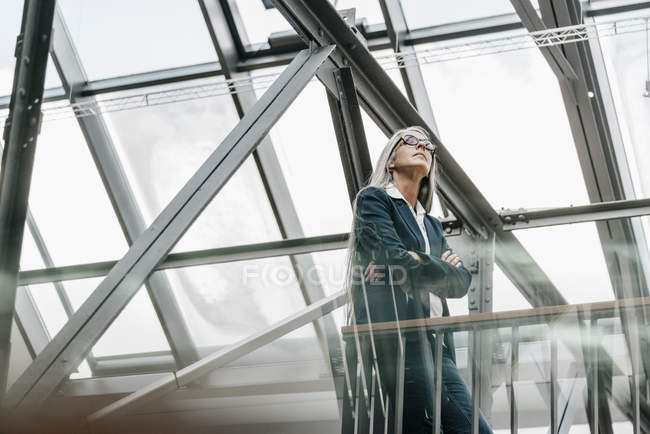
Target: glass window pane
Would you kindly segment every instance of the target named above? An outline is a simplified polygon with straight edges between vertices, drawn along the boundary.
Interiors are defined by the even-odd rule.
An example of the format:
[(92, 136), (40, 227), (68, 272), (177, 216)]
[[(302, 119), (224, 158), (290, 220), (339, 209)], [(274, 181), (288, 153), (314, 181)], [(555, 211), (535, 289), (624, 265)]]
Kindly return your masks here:
[[(321, 348), (310, 323), (271, 342), (215, 370), (198, 380), (207, 390), (236, 390), (243, 388), (259, 391), (266, 389), (263, 385), (272, 385), (272, 395), (260, 396), (256, 393), (240, 397), (233, 396), (226, 399), (210, 399), (210, 416), (218, 418), (219, 424), (232, 426), (243, 425), (242, 429), (236, 428), (235, 432), (270, 432), (265, 429), (257, 429), (254, 424), (277, 425), (279, 429), (270, 428), (278, 432), (298, 432), (303, 433), (340, 431), (340, 421), (334, 384), (329, 365), (324, 358)], [(187, 406), (179, 400), (175, 403), (171, 400), (166, 403), (168, 411), (172, 408), (182, 411)], [(288, 423), (287, 414), (294, 421), (318, 421), (318, 428), (312, 429), (317, 425)], [(310, 384), (318, 384), (317, 389), (304, 389)]]
[(599, 237), (594, 222), (519, 230), (515, 232), (516, 236), (570, 304), (613, 300), (614, 296)]
[[(509, 0), (466, 0), (442, 1), (401, 0), (403, 10), (406, 17), (409, 28), (412, 29), (483, 18), (491, 16), (511, 13), (515, 12)], [(533, 4), (537, 7), (537, 1), (533, 0)]]
[[(169, 346), (146, 289), (143, 286), (129, 302), (124, 309), (111, 324), (92, 348), (92, 354), (98, 357), (169, 350)], [(83, 279), (63, 282), (73, 307), (76, 311), (102, 281), (103, 277), (88, 279)]]
[(127, 244), (87, 145), (76, 120), (68, 109), (69, 115), (64, 119), (45, 121), (38, 140), (30, 193), (30, 205), (32, 212), (56, 266), (60, 266), (117, 259), (126, 252)]
[(532, 307), (516, 287), (504, 273), (500, 267), (495, 264), (493, 272), (493, 311), (497, 312), (514, 310), (529, 309)]
[(331, 117), (324, 87), (316, 81), (311, 81), (271, 130), (270, 135), (294, 204), (302, 225), (305, 236), (312, 236), (345, 232), (349, 231), (351, 226), (351, 210), (335, 134), (331, 121)]
[(216, 346), (228, 345), (247, 337), (294, 313), (305, 306), (297, 280), (290, 261), (286, 256), (247, 261), (234, 262), (166, 271), (192, 336), (197, 346), (202, 348), (206, 353)]
[(54, 285), (50, 283), (45, 284), (31, 285), (28, 289), (41, 316), (50, 337), (54, 337), (58, 333), (68, 320), (68, 317), (55, 289)]
[[(442, 141), (477, 186), (495, 208), (532, 208), (565, 206), (589, 203), (576, 151), (556, 77), (538, 50), (529, 49), (442, 62), (425, 64), (422, 68), (427, 88), (434, 105), (434, 110)], [(433, 43), (422, 48), (433, 47)]]
[(61, 5), (69, 29), (88, 75), (91, 80), (201, 63), (218, 61), (204, 20), (197, 2), (166, 0), (140, 0), (136, 1), (122, 0), (110, 1), (61, 0)]
[[(109, 112), (105, 116), (133, 191), (148, 225), (156, 218), (238, 122), (238, 118), (230, 95), (223, 94), (215, 96), (141, 107), (130, 110)], [(254, 162), (251, 157), (245, 161), (201, 214), (173, 250), (178, 251), (220, 247), (275, 240), (281, 237), (262, 182)], [(153, 95), (173, 95), (178, 86), (161, 86), (153, 88), (110, 95), (112, 99), (146, 94)], [(223, 77), (182, 84), (183, 88), (210, 86), (223, 83)]]

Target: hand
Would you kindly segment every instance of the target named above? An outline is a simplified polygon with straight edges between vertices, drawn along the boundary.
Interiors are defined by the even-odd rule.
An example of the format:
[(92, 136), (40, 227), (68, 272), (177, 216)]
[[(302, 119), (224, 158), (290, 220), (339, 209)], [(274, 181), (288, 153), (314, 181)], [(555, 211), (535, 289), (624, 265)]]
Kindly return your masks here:
[(451, 250), (446, 250), (441, 256), (442, 260), (451, 264), (458, 268), (463, 265), (460, 259), (455, 253), (451, 254)]
[(419, 262), (421, 263), (422, 261), (421, 257), (415, 252), (411, 251), (408, 251), (409, 254)]
[(379, 272), (374, 261), (370, 261), (370, 262), (367, 266), (364, 272), (364, 277), (366, 282), (375, 282), (379, 281), (382, 276), (383, 278), (383, 273)]

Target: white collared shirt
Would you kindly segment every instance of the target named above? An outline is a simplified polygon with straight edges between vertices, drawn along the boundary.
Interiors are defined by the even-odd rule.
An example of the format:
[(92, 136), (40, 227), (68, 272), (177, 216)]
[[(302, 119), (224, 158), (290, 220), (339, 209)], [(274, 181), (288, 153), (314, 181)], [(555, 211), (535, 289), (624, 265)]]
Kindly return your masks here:
[[(404, 200), (407, 204), (409, 209), (413, 215), (418, 225), (425, 243), (425, 253), (430, 254), (430, 246), (424, 221), (426, 210), (419, 201), (416, 201), (416, 209), (414, 210), (396, 186), (391, 181), (386, 188), (386, 193), (393, 198)], [(430, 311), (431, 317), (442, 317), (442, 301), (439, 296), (429, 292)], [(407, 297), (412, 297), (412, 295), (407, 295)]]

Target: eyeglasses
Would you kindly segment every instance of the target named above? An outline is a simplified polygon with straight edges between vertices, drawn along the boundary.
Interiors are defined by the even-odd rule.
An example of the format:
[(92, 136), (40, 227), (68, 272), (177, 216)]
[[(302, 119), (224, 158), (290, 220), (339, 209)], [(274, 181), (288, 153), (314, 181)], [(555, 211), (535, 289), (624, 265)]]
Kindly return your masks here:
[(406, 144), (412, 146), (417, 146), (420, 142), (424, 144), (426, 149), (433, 154), (436, 152), (437, 147), (433, 143), (428, 140), (424, 139), (420, 139), (412, 135), (406, 134), (399, 138)]

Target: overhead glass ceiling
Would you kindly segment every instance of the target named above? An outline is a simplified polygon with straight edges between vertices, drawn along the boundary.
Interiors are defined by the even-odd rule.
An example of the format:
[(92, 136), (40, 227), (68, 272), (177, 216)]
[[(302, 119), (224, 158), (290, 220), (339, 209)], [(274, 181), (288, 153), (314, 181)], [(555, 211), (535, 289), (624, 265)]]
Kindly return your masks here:
[[(440, 62), (421, 59), (421, 68), (443, 142), (495, 209), (553, 207), (587, 204), (588, 198), (556, 78), (536, 48)], [(224, 93), (171, 101), (186, 88), (224, 84), (223, 77), (203, 79), (102, 95), (101, 100), (143, 96), (136, 107), (102, 113), (146, 225), (150, 224), (239, 120), (231, 96)], [(32, 211), (56, 266), (120, 259), (128, 247), (75, 116), (69, 109), (65, 117), (44, 122), (37, 150), (30, 200)], [(79, 0), (61, 0), (61, 6), (90, 81), (217, 60), (197, 2), (94, 2), (92, 6)], [(193, 267), (165, 271), (192, 337), (202, 354), (245, 338), (306, 306), (289, 257), (280, 257)], [(314, 79), (269, 133), (305, 236), (344, 233), (350, 229), (351, 210), (324, 87)], [(282, 239), (265, 187), (253, 158), (247, 159), (174, 248), (174, 252), (241, 245)], [(517, 237), (570, 303), (611, 300), (614, 296), (594, 222), (516, 231)], [(637, 197), (649, 197), (650, 179), (647, 175), (650, 108), (650, 98), (644, 97), (646, 33), (636, 32), (600, 40)], [(171, 350), (146, 290), (141, 289), (93, 348), (94, 356), (113, 356)], [(402, 1), (410, 29), (514, 12), (508, 0), (441, 2)], [(0, 95), (10, 93), (13, 73), (13, 44), (20, 24), (21, 0), (8, 0), (0, 8)], [(237, 0), (230, 3), (239, 9), (250, 44), (266, 42), (271, 32), (291, 29), (275, 9), (264, 10), (261, 1)], [(68, 319), (53, 283), (28, 287), (49, 334), (54, 337)], [(346, 250), (311, 253), (320, 283), (328, 296), (340, 289)], [(531, 307), (498, 267), (494, 267), (494, 311)], [(62, 282), (75, 310), (101, 281), (102, 277)], [(383, 22), (378, 2), (338, 1), (337, 8), (358, 7), (357, 16), (372, 24)], [(373, 165), (387, 139), (364, 111), (363, 120)], [(21, 264), (23, 270), (45, 267), (30, 234), (26, 232)], [(312, 325), (291, 334), (297, 340), (316, 344)], [(393, 62), (384, 63), (390, 77), (404, 93), (403, 78)], [(467, 299), (449, 300), (452, 314), (467, 314)], [(46, 86), (61, 86), (54, 66), (49, 62)], [(152, 105), (145, 95), (165, 92), (170, 102)], [(281, 71), (283, 67), (257, 70), (251, 74), (256, 80)], [(449, 42), (416, 46), (418, 51), (447, 46)], [(341, 309), (332, 315), (339, 327), (344, 323)], [(451, 41), (456, 45), (486, 37)], [(374, 53), (378, 58), (392, 52), (385, 49)], [(443, 215), (437, 202), (432, 215)]]
[[(466, 0), (442, 1), (401, 0), (402, 7), (407, 20), (407, 24), (411, 30), (418, 28), (458, 22), (499, 15), (510, 13), (514, 13), (514, 8), (509, 0)], [(537, 1), (533, 0), (533, 4), (537, 7)]]
[(197, 1), (190, 2), (170, 0), (116, 0), (112, 2), (76, 0), (60, 0), (59, 3), (89, 79), (93, 80), (167, 68), (217, 61), (216, 54)]
[(344, 176), (328, 105), (325, 88), (319, 82), (311, 81), (271, 130), (270, 135), (285, 178), (305, 236), (315, 236), (349, 231), (352, 215)]

